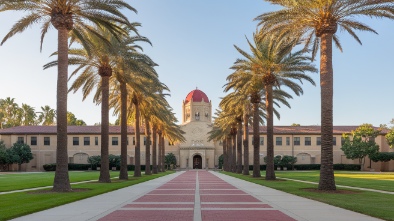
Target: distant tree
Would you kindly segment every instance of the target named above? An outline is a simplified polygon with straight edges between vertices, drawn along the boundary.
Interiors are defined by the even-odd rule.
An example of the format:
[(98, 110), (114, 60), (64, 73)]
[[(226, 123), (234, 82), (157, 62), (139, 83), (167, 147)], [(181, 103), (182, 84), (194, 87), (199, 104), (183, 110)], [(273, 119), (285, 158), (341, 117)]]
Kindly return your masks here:
[(174, 154), (172, 153), (168, 153), (165, 157), (165, 164), (169, 166), (168, 167), (169, 169), (171, 164), (176, 165), (176, 158)]
[(1, 139), (0, 142), (0, 169), (3, 168), (3, 171), (5, 169), (8, 162), (7, 157), (7, 150), (5, 145), (3, 141)]
[(69, 112), (67, 112), (67, 125), (82, 126), (86, 126), (86, 124), (83, 120), (77, 119), (73, 113)]
[(290, 126), (302, 126), (300, 124), (294, 123)]
[(42, 112), (41, 110), (39, 117), (38, 118), (38, 122), (42, 124), (43, 125), (48, 126), (57, 124), (56, 123), (56, 110), (52, 109), (50, 106), (46, 105), (47, 106), (41, 107)]
[(390, 146), (390, 148), (393, 148), (394, 144), (394, 128), (392, 128), (385, 136), (385, 137), (387, 141)]
[(376, 144), (375, 139), (381, 131), (381, 129), (375, 130), (371, 124), (363, 124), (349, 134), (344, 134), (342, 135), (344, 139), (344, 143), (341, 148), (345, 155), (349, 159), (358, 159), (361, 166), (362, 171), (364, 166), (365, 161), (365, 157), (368, 156), (373, 155), (379, 152), (379, 145)]
[(20, 117), (21, 125), (34, 125), (36, 121), (36, 116), (35, 109), (29, 105), (25, 104), (22, 103), (22, 107), (20, 109)]
[(16, 156), (15, 159), (14, 163), (17, 163), (18, 165), (18, 170), (21, 171), (21, 165), (24, 163), (29, 163), (33, 158), (33, 157), (30, 146), (26, 144), (22, 143), (14, 143), (11, 147), (10, 149), (13, 154), (14, 155)]

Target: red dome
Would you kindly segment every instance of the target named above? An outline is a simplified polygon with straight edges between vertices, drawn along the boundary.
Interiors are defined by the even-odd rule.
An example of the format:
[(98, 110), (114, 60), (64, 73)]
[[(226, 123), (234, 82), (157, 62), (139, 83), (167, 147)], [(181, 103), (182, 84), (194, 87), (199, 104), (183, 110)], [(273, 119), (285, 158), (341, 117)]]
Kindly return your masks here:
[(200, 102), (205, 101), (203, 102), (209, 103), (209, 100), (207, 96), (203, 91), (197, 89), (192, 91), (186, 96), (185, 103), (185, 104), (189, 102), (193, 99), (193, 102)]

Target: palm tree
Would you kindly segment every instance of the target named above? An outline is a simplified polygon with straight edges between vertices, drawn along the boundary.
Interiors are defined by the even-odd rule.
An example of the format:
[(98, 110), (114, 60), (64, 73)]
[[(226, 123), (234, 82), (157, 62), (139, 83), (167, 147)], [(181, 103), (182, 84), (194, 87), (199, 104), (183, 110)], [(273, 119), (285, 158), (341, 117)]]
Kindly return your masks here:
[(47, 106), (41, 107), (41, 112), (39, 112), (40, 114), (38, 118), (38, 122), (39, 122), (43, 125), (48, 126), (52, 125), (56, 125), (56, 117), (57, 113), (56, 110), (52, 109), (50, 106), (46, 105)]
[(336, 190), (333, 168), (333, 77), (332, 54), (332, 41), (342, 52), (342, 47), (336, 34), (338, 27), (342, 30), (350, 34), (355, 40), (361, 44), (361, 41), (354, 31), (365, 31), (377, 33), (374, 29), (356, 20), (354, 16), (365, 16), (377, 18), (385, 18), (394, 19), (394, 6), (392, 2), (388, 0), (376, 1), (369, 1), (365, 0), (359, 1), (332, 0), (328, 1), (318, 0), (305, 0), (299, 1), (277, 0), (268, 0), (269, 2), (283, 6), (282, 10), (262, 14), (256, 18), (259, 22), (262, 34), (277, 32), (281, 35), (290, 35), (296, 38), (304, 40), (305, 48), (312, 47), (312, 58), (313, 60), (320, 46), (320, 74), (321, 96), (321, 166), (320, 173), (319, 190)]
[(117, 54), (116, 59), (117, 61), (114, 68), (114, 74), (116, 81), (111, 81), (111, 96), (110, 107), (114, 107), (114, 113), (117, 114), (120, 112), (121, 124), (121, 162), (119, 179), (128, 179), (127, 168), (127, 110), (128, 96), (127, 85), (128, 85), (137, 90), (143, 90), (146, 85), (143, 78), (152, 79), (157, 79), (157, 74), (153, 68), (156, 64), (147, 56), (138, 52), (137, 49), (143, 50), (140, 46), (136, 45), (135, 42), (140, 41), (151, 43), (147, 38), (140, 36), (132, 37), (128, 36), (120, 40), (122, 41), (112, 43), (113, 51)]
[[(248, 39), (248, 43), (252, 54), (248, 54), (236, 46), (237, 51), (245, 57), (245, 59), (240, 59), (236, 61), (232, 69), (249, 72), (254, 76), (254, 82), (259, 87), (264, 88), (267, 119), (267, 159), (266, 180), (275, 180), (274, 162), (273, 123), (273, 92), (274, 88), (279, 88), (285, 86), (292, 90), (298, 96), (303, 93), (302, 87), (292, 80), (300, 81), (305, 80), (315, 85), (314, 80), (304, 73), (309, 72), (315, 72), (317, 71), (311, 63), (305, 61), (310, 59), (303, 55), (303, 51), (298, 51), (294, 53), (290, 53), (296, 41), (289, 39), (281, 39), (273, 35), (260, 39), (254, 34), (254, 46)], [(256, 113), (259, 101), (261, 97), (258, 93), (252, 93), (251, 100), (253, 104), (254, 120), (258, 117)], [(254, 135), (254, 145), (259, 145), (256, 141), (260, 140)], [(257, 123), (254, 123), (254, 130), (257, 129)], [(258, 176), (255, 172), (254, 168), (254, 175)], [(255, 154), (255, 160), (258, 161)]]
[(16, 102), (15, 104), (15, 98), (12, 98), (8, 97), (5, 99), (1, 99), (0, 102), (0, 107), (2, 114), (1, 128), (6, 128), (16, 126), (18, 123), (18, 118), (19, 106)]
[(35, 109), (29, 105), (25, 104), (22, 103), (22, 106), (20, 110), (21, 112), (21, 125), (33, 125), (35, 124), (35, 120), (36, 116)]
[[(75, 92), (83, 86), (83, 98), (84, 100), (94, 87), (95, 84), (98, 88), (94, 98), (94, 102), (101, 102), (101, 162), (99, 182), (111, 182), (109, 172), (109, 152), (108, 148), (109, 142), (109, 84), (112, 74), (126, 71), (121, 68), (117, 69), (116, 65), (123, 67), (127, 66), (124, 62), (128, 60), (128, 51), (122, 48), (127, 48), (127, 44), (121, 44), (125, 41), (122, 40), (129, 37), (127, 36), (114, 36), (107, 30), (97, 26), (96, 30), (102, 37), (98, 39), (96, 35), (87, 36), (87, 37), (93, 46), (90, 51), (81, 49), (70, 50), (70, 52), (68, 52), (74, 56), (70, 60), (70, 64), (79, 65), (75, 71), (71, 74), (71, 77), (77, 74), (81, 69), (82, 72), (73, 83), (69, 90), (69, 91), (73, 90)], [(109, 42), (111, 47), (102, 43), (101, 38), (105, 38)], [(56, 62), (46, 65), (45, 68), (55, 64)], [(122, 77), (122, 82), (125, 80)]]
[(53, 190), (59, 192), (67, 192), (71, 190), (68, 172), (67, 135), (67, 95), (68, 63), (68, 39), (70, 32), (76, 38), (80, 39), (84, 47), (89, 47), (89, 42), (83, 39), (84, 35), (83, 32), (91, 33), (93, 35), (99, 35), (96, 31), (87, 25), (88, 22), (101, 25), (115, 35), (123, 34), (125, 31), (118, 25), (114, 22), (132, 27), (128, 20), (119, 9), (125, 8), (137, 12), (130, 5), (122, 0), (95, 1), (91, 0), (48, 0), (44, 1), (30, 0), (0, 0), (0, 11), (21, 11), (30, 13), (17, 22), (3, 39), (1, 45), (12, 36), (23, 31), (34, 24), (38, 23), (42, 24), (41, 47), (45, 36), (51, 25), (58, 31), (58, 63), (57, 96), (57, 149), (56, 160), (57, 164), (54, 181)]

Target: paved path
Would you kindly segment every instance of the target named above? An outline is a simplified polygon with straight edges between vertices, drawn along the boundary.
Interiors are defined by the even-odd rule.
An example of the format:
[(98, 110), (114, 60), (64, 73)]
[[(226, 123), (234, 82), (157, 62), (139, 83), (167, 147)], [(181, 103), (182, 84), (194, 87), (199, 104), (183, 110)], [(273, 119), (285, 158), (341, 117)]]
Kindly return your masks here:
[(316, 220), (323, 221), (327, 220), (344, 221), (359, 221), (380, 220), (368, 216), (289, 194), (238, 179), (216, 172), (211, 172), (203, 170), (193, 170), (185, 172), (179, 172), (163, 177), (108, 193), (23, 217), (14, 220), (38, 220), (42, 221), (71, 220), (75, 221), (82, 220), (117, 221), (219, 221), (273, 221)]

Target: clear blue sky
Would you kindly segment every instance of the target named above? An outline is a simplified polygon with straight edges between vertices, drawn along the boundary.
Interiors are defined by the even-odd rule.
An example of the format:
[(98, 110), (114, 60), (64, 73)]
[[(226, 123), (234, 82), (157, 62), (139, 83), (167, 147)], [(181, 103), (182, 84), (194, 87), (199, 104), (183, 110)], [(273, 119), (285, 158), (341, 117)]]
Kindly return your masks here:
[[(245, 36), (250, 38), (255, 30), (257, 23), (252, 20), (260, 14), (277, 9), (268, 3), (261, 0), (200, 0), (196, 1), (174, 0), (137, 0), (129, 2), (138, 10), (138, 14), (127, 13), (130, 20), (141, 22), (140, 33), (152, 40), (153, 46), (143, 45), (145, 53), (161, 66), (156, 68), (161, 80), (171, 88), (171, 96), (167, 99), (180, 120), (182, 102), (190, 91), (197, 87), (205, 92), (216, 109), (224, 94), (222, 86), (226, 83), (225, 79), (231, 72), (230, 67), (236, 59), (241, 57), (234, 48), (234, 44), (248, 51)], [(388, 124), (394, 116), (394, 102), (391, 97), (394, 79), (393, 69), (394, 33), (394, 21), (360, 18), (363, 22), (375, 28), (379, 34), (365, 33), (358, 33), (363, 43), (362, 47), (346, 33), (338, 32), (344, 52), (334, 49), (334, 125), (359, 125), (363, 123)], [(43, 70), (42, 66), (53, 59), (48, 56), (56, 50), (56, 29), (51, 29), (45, 40), (43, 52), (39, 51), (40, 32), (38, 24), (32, 28), (8, 40), (0, 49), (1, 73), (0, 98), (13, 97), (18, 104), (27, 103), (40, 111), (40, 107), (46, 105), (56, 108), (56, 69)], [(289, 125), (293, 123), (304, 125), (320, 125), (320, 87), (306, 83), (304, 87), (304, 95), (290, 100), (291, 109), (284, 107), (280, 108), (281, 120), (275, 119), (274, 125)], [(81, 93), (70, 94), (68, 98), (68, 110), (74, 113), (78, 119), (82, 119), (90, 125), (100, 121), (100, 107), (93, 104), (91, 95), (83, 103)], [(5, 12), (0, 14), (0, 38), (3, 38), (21, 14)], [(314, 79), (319, 86), (319, 74), (313, 74)], [(114, 122), (116, 117), (112, 116), (110, 121)], [(319, 68), (319, 60), (314, 62)]]

